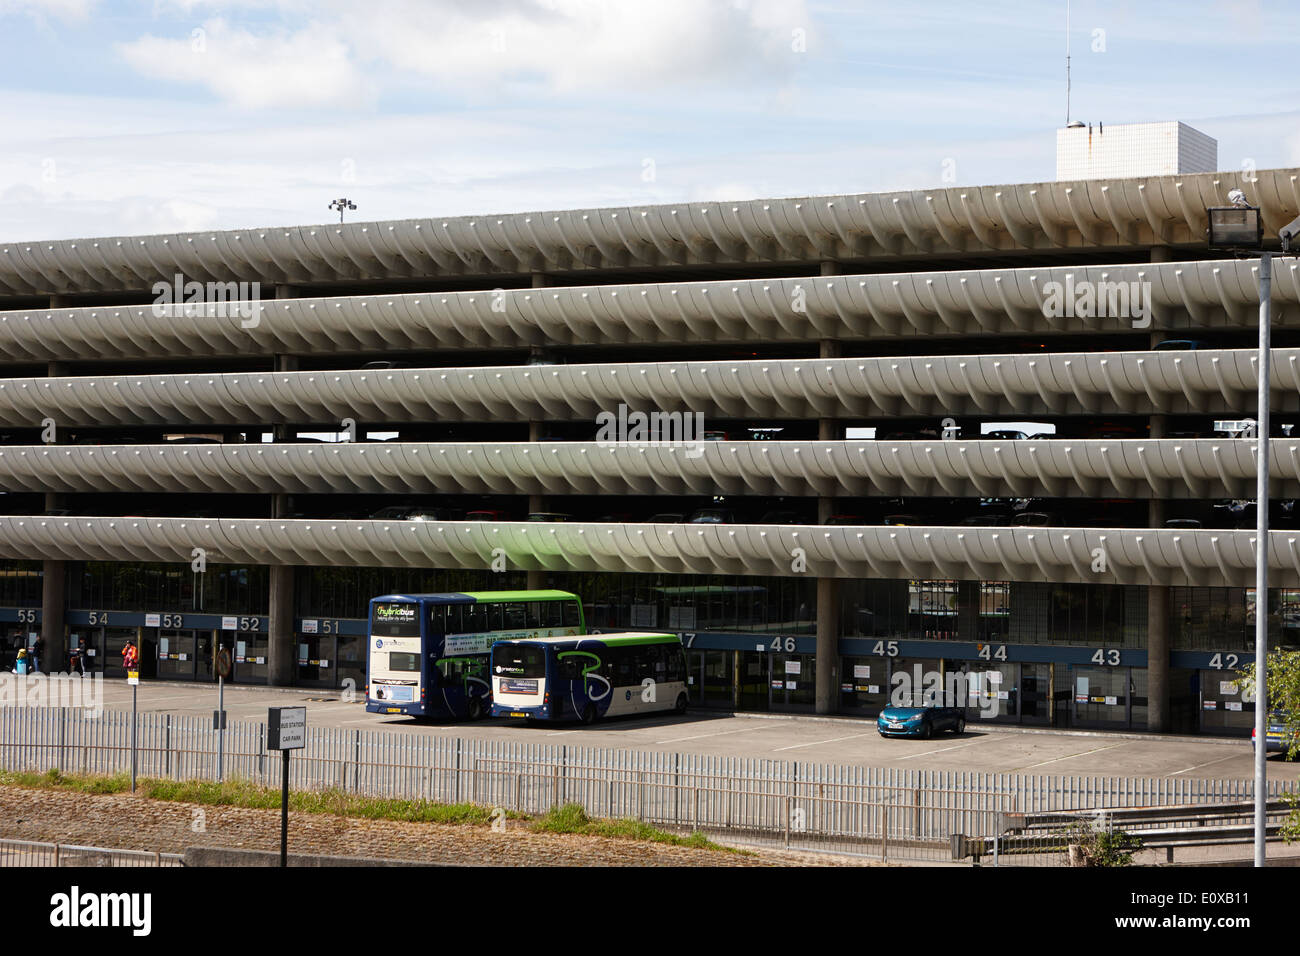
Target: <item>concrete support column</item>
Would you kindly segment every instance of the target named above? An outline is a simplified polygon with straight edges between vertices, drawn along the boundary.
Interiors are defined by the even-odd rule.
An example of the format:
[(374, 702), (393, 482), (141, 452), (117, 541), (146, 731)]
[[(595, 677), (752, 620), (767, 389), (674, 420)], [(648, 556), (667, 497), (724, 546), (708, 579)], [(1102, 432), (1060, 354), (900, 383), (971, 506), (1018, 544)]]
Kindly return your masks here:
[[(837, 441), (843, 438), (843, 429), (839, 419), (818, 419), (818, 441)], [(828, 518), (835, 513), (836, 498), (823, 496), (818, 498), (818, 524), (825, 524)], [(833, 340), (820, 340), (819, 354), (821, 358), (838, 358), (841, 354), (841, 343)], [(826, 271), (827, 265), (832, 266), (836, 264), (823, 262), (823, 275), (836, 274)]]
[[(530, 590), (538, 590), (546, 587), (546, 571), (542, 569), (535, 569), (526, 571), (526, 587)], [(530, 514), (543, 512), (547, 511), (546, 498), (542, 495), (528, 495), (528, 509)]]
[[(1166, 517), (1165, 500), (1158, 498), (1151, 498), (1148, 503), (1148, 526), (1152, 528), (1163, 528)], [(1167, 417), (1163, 415), (1151, 415), (1149, 419), (1149, 437), (1153, 439), (1159, 439), (1165, 436), (1167, 429)], [(1157, 334), (1153, 332), (1152, 339), (1155, 340)]]
[(1153, 263), (1159, 263), (1173, 261), (1173, 251), (1170, 247), (1157, 245), (1151, 247), (1150, 254), (1150, 261)]
[(816, 649), (816, 713), (829, 714), (837, 711), (838, 706), (840, 655), (839, 657), (840, 592), (839, 579), (822, 577), (817, 580)]
[(546, 274), (539, 272), (534, 272), (531, 276), (531, 284), (533, 288), (543, 288), (549, 286), (549, 278)]
[(43, 651), (38, 661), (42, 671), (46, 673), (62, 672), (66, 668), (68, 651), (65, 622), (66, 592), (66, 562), (54, 560), (44, 560), (42, 570), (42, 619), (40, 631), (43, 641)]
[(268, 684), (274, 686), (290, 686), (295, 683), (294, 610), (294, 593), (295, 567), (290, 565), (269, 565)]
[(1155, 529), (1163, 528), (1167, 517), (1165, 502), (1163, 499), (1150, 499), (1148, 502), (1148, 527)]
[(1163, 733), (1170, 731), (1170, 635), (1169, 631), (1170, 587), (1153, 585), (1147, 588), (1148, 709), (1147, 714), (1147, 729), (1152, 732)]
[(833, 276), (840, 274), (840, 264), (833, 260), (827, 260), (820, 263), (820, 275), (825, 276)]
[[(274, 355), (274, 372), (291, 372), (298, 371), (299, 365), (298, 355)], [(294, 437), (293, 433), (295, 429), (291, 424), (282, 422), (273, 422), (271, 428), (274, 442), (281, 442), (292, 441)], [(278, 293), (282, 287), (276, 287)]]
[[(526, 571), (526, 587), (530, 590), (540, 590), (546, 586), (546, 573), (543, 569)], [(529, 513), (545, 512), (547, 508), (545, 496), (538, 494), (530, 494), (528, 498), (528, 507)], [(529, 421), (529, 442), (537, 442), (542, 440), (544, 423), (537, 421)], [(532, 273), (532, 287), (537, 288), (547, 287), (548, 277), (542, 273)], [(539, 350), (534, 348), (531, 352), (535, 353)]]
[[(66, 562), (57, 560), (43, 560), (42, 565), (42, 620), (39, 632), (42, 638), (43, 650), (39, 660), (40, 668), (47, 673), (63, 672), (67, 664), (68, 643), (65, 622), (66, 594)], [(47, 492), (44, 497), (45, 510), (47, 514), (67, 507), (66, 495)], [(52, 377), (64, 376), (69, 372), (66, 363), (52, 362), (47, 365), (47, 374)], [(59, 296), (51, 296), (51, 308), (67, 307)], [(56, 439), (62, 423), (55, 421)]]

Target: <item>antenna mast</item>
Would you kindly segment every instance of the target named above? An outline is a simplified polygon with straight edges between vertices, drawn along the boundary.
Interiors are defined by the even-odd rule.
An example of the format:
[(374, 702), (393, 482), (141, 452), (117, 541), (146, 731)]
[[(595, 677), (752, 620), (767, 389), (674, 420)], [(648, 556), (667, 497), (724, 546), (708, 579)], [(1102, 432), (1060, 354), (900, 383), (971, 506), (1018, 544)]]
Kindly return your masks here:
[(1067, 0), (1067, 28), (1066, 32), (1067, 46), (1066, 52), (1067, 72), (1067, 99), (1066, 126), (1068, 127), (1070, 123), (1070, 94), (1071, 90), (1070, 73), (1070, 0)]

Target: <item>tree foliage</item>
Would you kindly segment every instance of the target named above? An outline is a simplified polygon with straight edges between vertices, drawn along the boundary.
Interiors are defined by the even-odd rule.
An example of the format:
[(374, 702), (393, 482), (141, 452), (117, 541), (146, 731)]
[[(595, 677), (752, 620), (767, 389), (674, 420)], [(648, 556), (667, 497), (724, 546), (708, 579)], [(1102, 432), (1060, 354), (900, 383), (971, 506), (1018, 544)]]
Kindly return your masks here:
[[(1300, 725), (1300, 651), (1276, 648), (1267, 657), (1267, 706), (1270, 714), (1280, 712), (1289, 716), (1295, 724)], [(1291, 808), (1289, 818), (1282, 831), (1283, 838), (1289, 843), (1300, 841), (1300, 792), (1293, 791), (1284, 796)], [(1246, 687), (1254, 687), (1256, 683), (1255, 664), (1251, 663), (1240, 672)], [(1294, 760), (1300, 753), (1300, 734), (1290, 739), (1287, 759)]]
[(1139, 838), (1124, 831), (1103, 829), (1086, 822), (1079, 822), (1070, 827), (1066, 833), (1067, 843), (1078, 845), (1081, 850), (1080, 856), (1083, 866), (1096, 867), (1116, 867), (1132, 865), (1133, 854), (1143, 847)]

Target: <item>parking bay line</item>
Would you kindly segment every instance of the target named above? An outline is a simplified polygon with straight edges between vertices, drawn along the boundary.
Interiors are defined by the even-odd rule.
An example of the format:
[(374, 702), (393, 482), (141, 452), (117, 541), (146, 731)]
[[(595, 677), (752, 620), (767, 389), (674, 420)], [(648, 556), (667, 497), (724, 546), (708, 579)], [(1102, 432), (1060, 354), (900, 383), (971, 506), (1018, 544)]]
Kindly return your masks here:
[(1123, 746), (1126, 742), (1098, 748), (1092, 750), (1064, 755), (1056, 758), (1031, 765), (1013, 768), (1012, 770), (1005, 772), (1017, 772), (1038, 767), (1065, 760), (1097, 753), (1118, 747)]
[(748, 727), (734, 730), (688, 736), (654, 741), (657, 744), (690, 740), (718, 736), (747, 732), (763, 729), (772, 729), (761, 727)]
[(815, 746), (822, 744), (847, 740), (867, 736), (869, 736), (869, 732), (851, 735), (805, 743), (797, 744), (779, 748), (775, 748), (772, 752), (779, 752), (806, 747)]
[(1234, 753), (1228, 756), (1220, 758), (1216, 760), (1186, 768), (1170, 774), (1170, 776), (1182, 774), (1229, 760), (1237, 759), (1246, 755), (1242, 753)]
[(991, 735), (951, 746), (909, 755), (893, 759), (900, 760), (904, 760), (928, 756), (981, 743), (990, 738), (992, 735)]

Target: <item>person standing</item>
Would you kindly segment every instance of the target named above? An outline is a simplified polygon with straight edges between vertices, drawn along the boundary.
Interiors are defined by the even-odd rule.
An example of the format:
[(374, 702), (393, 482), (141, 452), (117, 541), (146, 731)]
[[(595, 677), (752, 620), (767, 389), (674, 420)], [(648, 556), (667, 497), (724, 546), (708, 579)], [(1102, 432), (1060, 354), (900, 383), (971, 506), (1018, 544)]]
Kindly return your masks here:
[(35, 673), (40, 671), (40, 661), (44, 654), (44, 636), (38, 636), (31, 646), (29, 655), (30, 661), (30, 672)]
[(122, 650), (123, 664), (127, 672), (137, 670), (138, 666), (138, 650), (133, 642), (128, 641), (124, 646)]

